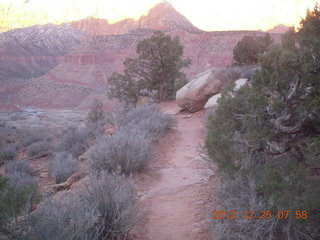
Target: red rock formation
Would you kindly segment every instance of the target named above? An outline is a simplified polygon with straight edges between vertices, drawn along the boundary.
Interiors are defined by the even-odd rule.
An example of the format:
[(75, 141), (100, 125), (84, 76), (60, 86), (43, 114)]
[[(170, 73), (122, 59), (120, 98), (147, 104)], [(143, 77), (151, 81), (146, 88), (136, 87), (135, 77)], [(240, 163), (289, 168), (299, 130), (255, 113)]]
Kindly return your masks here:
[(71, 25), (77, 28), (85, 31), (91, 34), (98, 35), (116, 35), (128, 33), (130, 31), (136, 29), (143, 29), (162, 30), (166, 31), (170, 30), (181, 29), (192, 32), (202, 32), (191, 24), (188, 19), (174, 9), (172, 5), (166, 1), (163, 1), (155, 6), (148, 12), (147, 16), (142, 16), (137, 22), (132, 19), (126, 19), (118, 22), (114, 24), (109, 24), (108, 20), (102, 19), (98, 19), (90, 18), (82, 20), (71, 22)]
[[(20, 82), (16, 84), (9, 84), (9, 81), (4, 82), (4, 91), (0, 91), (0, 111), (5, 111), (18, 104), (27, 106), (65, 108), (86, 108), (91, 105), (90, 101), (94, 100), (93, 96), (106, 96), (107, 90), (107, 78), (114, 72), (123, 72), (123, 61), (128, 57), (136, 57), (136, 45), (141, 40), (152, 35), (154, 29), (161, 29), (173, 36), (179, 36), (181, 43), (184, 47), (184, 56), (192, 60), (191, 68), (184, 70), (190, 79), (197, 74), (213, 68), (223, 68), (232, 62), (232, 51), (237, 42), (245, 35), (256, 35), (265, 34), (261, 32), (236, 31), (216, 32), (204, 32), (197, 29), (184, 17), (174, 10), (172, 6), (166, 3), (162, 3), (150, 10), (148, 16), (141, 17), (139, 21), (125, 20), (115, 24), (110, 24), (105, 20), (88, 19), (72, 23), (76, 27), (95, 33), (112, 35), (95, 35), (88, 39), (83, 44), (69, 52), (63, 58), (57, 57), (58, 65), (39, 78), (28, 80), (27, 84)], [(31, 66), (45, 64), (45, 56), (36, 56), (29, 59)], [(26, 58), (17, 57), (15, 61), (25, 62)], [(273, 38), (279, 39), (279, 34), (272, 34)], [(13, 68), (18, 65), (11, 63)], [(109, 102), (111, 106), (114, 102)], [(115, 35), (121, 33), (126, 34)]]

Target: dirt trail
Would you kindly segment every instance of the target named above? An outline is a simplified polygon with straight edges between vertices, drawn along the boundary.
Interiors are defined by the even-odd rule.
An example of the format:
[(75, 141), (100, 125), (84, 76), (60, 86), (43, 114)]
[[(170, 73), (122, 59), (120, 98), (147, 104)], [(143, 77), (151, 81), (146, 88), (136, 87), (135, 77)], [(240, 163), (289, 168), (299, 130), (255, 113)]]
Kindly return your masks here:
[[(210, 211), (212, 211), (210, 202), (212, 201), (210, 194), (213, 188), (212, 184), (215, 178), (214, 172), (208, 168), (208, 163), (199, 156), (199, 144), (203, 145), (205, 134), (205, 112), (201, 111), (194, 114), (180, 113), (176, 115), (178, 122), (174, 129), (159, 141), (156, 147), (157, 158), (151, 163), (150, 172), (140, 175), (139, 194), (144, 210), (146, 210), (146, 221), (143, 226), (139, 226), (137, 231), (134, 235), (134, 239), (167, 240), (203, 240), (208, 239), (208, 233), (207, 228)], [(164, 112), (172, 112), (175, 108), (174, 103), (168, 103), (161, 106)]]

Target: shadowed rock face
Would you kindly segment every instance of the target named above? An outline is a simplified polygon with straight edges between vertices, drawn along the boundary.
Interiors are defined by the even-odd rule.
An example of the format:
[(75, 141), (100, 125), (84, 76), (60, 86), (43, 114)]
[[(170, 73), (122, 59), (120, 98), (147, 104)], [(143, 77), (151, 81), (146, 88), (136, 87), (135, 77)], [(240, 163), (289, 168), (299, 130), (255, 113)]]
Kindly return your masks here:
[(23, 78), (27, 79), (41, 76), (60, 63), (64, 55), (83, 41), (85, 34), (69, 25), (62, 25), (58, 26), (49, 24), (48, 25), (17, 29), (0, 34), (0, 81), (10, 78)]

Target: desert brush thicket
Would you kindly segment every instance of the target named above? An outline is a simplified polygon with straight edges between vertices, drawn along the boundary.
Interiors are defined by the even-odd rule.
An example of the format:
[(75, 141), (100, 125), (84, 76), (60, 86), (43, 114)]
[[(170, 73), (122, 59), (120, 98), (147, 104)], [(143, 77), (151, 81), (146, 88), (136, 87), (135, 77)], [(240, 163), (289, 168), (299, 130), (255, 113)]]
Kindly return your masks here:
[[(320, 205), (320, 175), (319, 171), (320, 161), (320, 32), (320, 12), (318, 4), (312, 11), (308, 10), (306, 17), (302, 19), (300, 27), (296, 31), (292, 28), (282, 38), (281, 44), (272, 44), (259, 58), (260, 68), (253, 77), (251, 85), (244, 86), (235, 92), (232, 85), (226, 86), (222, 93), (217, 110), (209, 116), (206, 146), (209, 156), (218, 165), (221, 181), (217, 194), (217, 201), (221, 211), (236, 211), (241, 214), (245, 211), (253, 211), (258, 219), (241, 218), (231, 219), (221, 218), (212, 220), (214, 239), (283, 239), (287, 240), (310, 239), (318, 239), (320, 235), (320, 217), (319, 213)], [(278, 215), (279, 211), (290, 211), (289, 217), (280, 219)], [(270, 212), (272, 217), (264, 218), (259, 218), (261, 210)], [(302, 219), (300, 212), (307, 211), (306, 215)]]
[(99, 139), (96, 144), (92, 146), (89, 152), (91, 156), (90, 166), (95, 171), (105, 171), (114, 172), (119, 171), (127, 175), (144, 170), (147, 166), (152, 157), (152, 143), (164, 134), (172, 127), (175, 121), (172, 117), (160, 112), (159, 108), (155, 105), (148, 105), (135, 108), (128, 112), (119, 124), (119, 129), (113, 136), (105, 136)]
[[(127, 112), (112, 115), (110, 120), (106, 114), (106, 119), (94, 123), (88, 122), (85, 128), (76, 127), (66, 129), (56, 142), (56, 147), (52, 149), (52, 159), (49, 165), (49, 173), (59, 183), (66, 181), (72, 174), (79, 170), (77, 157), (89, 148), (93, 143), (88, 152), (90, 157), (87, 163), (86, 177), (79, 188), (68, 191), (63, 191), (53, 195), (43, 195), (43, 201), (37, 204), (40, 199), (37, 191), (37, 183), (34, 177), (34, 171), (30, 166), (30, 160), (19, 160), (7, 162), (5, 166), (7, 177), (0, 177), (0, 238), (6, 239), (29, 240), (46, 240), (50, 239), (63, 240), (81, 240), (126, 239), (129, 231), (144, 217), (139, 208), (135, 185), (130, 175), (146, 168), (152, 157), (152, 144), (176, 123), (173, 118), (161, 112), (157, 105), (149, 105), (135, 108)], [(117, 123), (117, 130), (112, 136), (103, 136), (104, 127), (100, 127), (106, 123)], [(42, 138), (33, 138), (25, 145), (26, 149), (35, 144), (40, 144), (44, 142)], [(41, 151), (38, 147), (33, 155)]]

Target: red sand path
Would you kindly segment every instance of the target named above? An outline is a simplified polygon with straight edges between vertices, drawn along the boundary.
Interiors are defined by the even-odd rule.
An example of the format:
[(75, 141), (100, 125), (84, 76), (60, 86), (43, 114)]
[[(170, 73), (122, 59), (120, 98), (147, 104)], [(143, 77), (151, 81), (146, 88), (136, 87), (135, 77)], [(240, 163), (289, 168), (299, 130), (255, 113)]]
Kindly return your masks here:
[[(203, 110), (191, 115), (187, 113), (179, 113), (175, 115), (178, 121), (177, 126), (164, 137), (156, 144), (156, 156), (154, 161), (150, 165), (150, 170), (146, 173), (142, 174), (138, 177), (139, 195), (145, 215), (145, 222), (139, 226), (132, 233), (132, 239), (165, 240), (204, 240), (209, 239), (208, 226), (209, 218), (213, 199), (210, 196), (214, 186), (214, 182), (216, 178), (211, 164), (199, 157), (199, 144), (203, 145), (205, 137), (205, 124), (206, 114)], [(175, 103), (167, 103), (161, 106), (164, 112), (174, 112), (175, 107)]]

